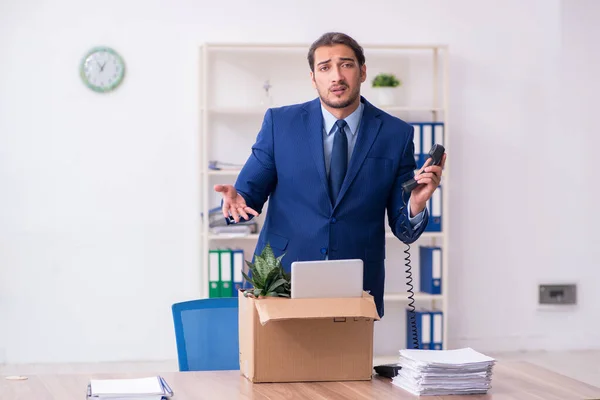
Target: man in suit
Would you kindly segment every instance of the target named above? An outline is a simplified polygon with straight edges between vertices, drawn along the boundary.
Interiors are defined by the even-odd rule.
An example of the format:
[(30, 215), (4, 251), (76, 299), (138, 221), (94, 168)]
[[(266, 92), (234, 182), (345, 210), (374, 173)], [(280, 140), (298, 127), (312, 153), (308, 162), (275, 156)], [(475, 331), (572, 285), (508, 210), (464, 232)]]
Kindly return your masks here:
[(249, 158), (240, 173), (234, 185), (215, 185), (214, 189), (223, 195), (223, 215), (238, 221), (258, 215), (269, 198), (268, 212), (254, 252), (259, 255), (268, 241), (276, 256), (286, 253), (281, 262), (288, 273), (293, 261), (333, 259), (362, 259), (364, 263), (364, 289), (373, 294), (380, 317), (384, 315), (383, 300), (385, 273), (385, 210), (388, 214), (388, 222), (395, 236), (405, 243), (411, 243), (418, 239), (426, 227), (429, 218), (426, 203), (440, 182), (445, 155), (440, 166), (426, 166), (418, 178), (419, 186), (409, 194), (404, 194), (400, 184), (413, 177), (417, 167), (414, 159), (413, 130), (411, 125), (376, 108), (360, 95), (360, 85), (367, 79), (364, 51), (355, 40), (342, 33), (330, 32), (317, 39), (309, 49), (308, 58), (312, 83), (319, 97), (306, 103), (268, 109)]

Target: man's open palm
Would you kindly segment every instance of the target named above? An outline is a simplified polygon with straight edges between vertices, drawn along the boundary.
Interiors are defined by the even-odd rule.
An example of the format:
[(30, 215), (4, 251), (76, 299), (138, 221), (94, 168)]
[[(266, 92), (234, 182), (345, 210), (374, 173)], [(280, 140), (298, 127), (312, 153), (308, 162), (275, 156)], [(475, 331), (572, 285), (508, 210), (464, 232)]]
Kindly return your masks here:
[(248, 213), (256, 216), (260, 215), (255, 210), (247, 206), (245, 200), (236, 190), (232, 185), (222, 185), (218, 184), (214, 186), (214, 190), (222, 194), (223, 200), (222, 212), (225, 218), (229, 218), (230, 214), (233, 217), (236, 223), (240, 221), (240, 216), (247, 220), (249, 219)]

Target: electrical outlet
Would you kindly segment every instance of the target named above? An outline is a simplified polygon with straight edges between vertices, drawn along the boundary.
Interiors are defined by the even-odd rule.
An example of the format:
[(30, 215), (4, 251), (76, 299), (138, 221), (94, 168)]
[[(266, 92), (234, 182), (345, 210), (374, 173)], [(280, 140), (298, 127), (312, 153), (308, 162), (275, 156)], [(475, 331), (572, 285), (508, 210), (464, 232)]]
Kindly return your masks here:
[(572, 305), (577, 304), (576, 288), (576, 284), (543, 284), (539, 286), (539, 304), (566, 305)]

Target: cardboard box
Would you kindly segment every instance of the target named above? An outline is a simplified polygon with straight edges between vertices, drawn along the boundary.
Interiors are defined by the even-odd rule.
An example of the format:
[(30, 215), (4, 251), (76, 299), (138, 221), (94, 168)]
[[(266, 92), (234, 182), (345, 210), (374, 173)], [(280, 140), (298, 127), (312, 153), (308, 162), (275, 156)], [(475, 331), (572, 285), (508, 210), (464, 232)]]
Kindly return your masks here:
[(253, 382), (285, 382), (370, 380), (373, 372), (373, 339), (374, 321), (379, 319), (373, 297), (365, 292), (361, 298), (332, 298), (306, 299), (266, 298), (258, 299), (244, 296), (243, 291), (238, 291), (240, 367), (241, 374)]

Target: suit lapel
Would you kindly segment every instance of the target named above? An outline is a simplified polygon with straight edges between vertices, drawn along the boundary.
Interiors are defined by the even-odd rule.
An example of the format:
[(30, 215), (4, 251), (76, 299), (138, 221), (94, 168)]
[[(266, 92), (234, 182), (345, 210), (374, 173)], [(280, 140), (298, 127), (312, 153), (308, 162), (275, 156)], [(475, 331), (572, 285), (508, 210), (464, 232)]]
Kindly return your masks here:
[(361, 98), (364, 103), (363, 115), (359, 127), (357, 140), (350, 160), (350, 164), (339, 194), (335, 208), (343, 198), (355, 178), (379, 132), (381, 121), (378, 117), (378, 110), (365, 100)]
[(324, 149), (323, 142), (323, 117), (321, 112), (319, 99), (317, 98), (306, 105), (303, 115), (304, 125), (305, 125), (307, 141), (309, 145), (311, 155), (316, 167), (324, 190), (328, 197), (329, 198), (328, 184), (325, 167)]

